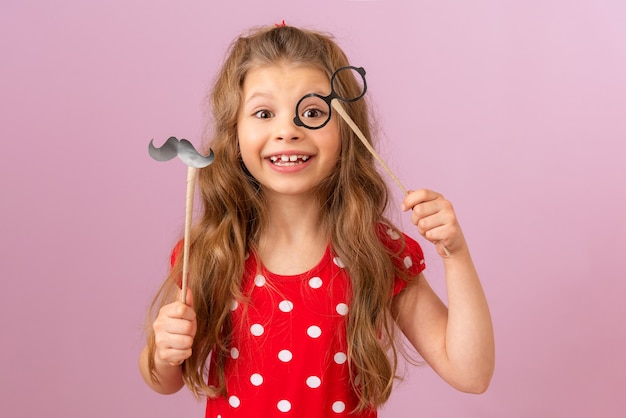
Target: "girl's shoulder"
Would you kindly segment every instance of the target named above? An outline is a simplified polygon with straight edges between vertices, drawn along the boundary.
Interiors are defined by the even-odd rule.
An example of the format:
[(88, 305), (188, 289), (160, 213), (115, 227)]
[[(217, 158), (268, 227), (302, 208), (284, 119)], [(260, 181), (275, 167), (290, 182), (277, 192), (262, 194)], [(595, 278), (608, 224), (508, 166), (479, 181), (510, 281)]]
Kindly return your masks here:
[(381, 222), (377, 226), (377, 234), (382, 243), (391, 253), (397, 268), (408, 270), (410, 276), (416, 276), (425, 269), (425, 260), (423, 250), (418, 242), (395, 227), (386, 223)]

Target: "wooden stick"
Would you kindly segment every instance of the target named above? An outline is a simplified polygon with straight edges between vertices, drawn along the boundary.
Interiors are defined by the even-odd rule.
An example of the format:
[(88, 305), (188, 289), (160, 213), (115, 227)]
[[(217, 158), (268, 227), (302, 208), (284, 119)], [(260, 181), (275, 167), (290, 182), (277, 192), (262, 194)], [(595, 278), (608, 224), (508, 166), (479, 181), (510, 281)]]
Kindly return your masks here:
[[(405, 196), (409, 193), (407, 190), (374, 149), (362, 132), (345, 110), (338, 99), (333, 99), (331, 103), (333, 107), (340, 115), (353, 131), (361, 141), (363, 144), (379, 163), (403, 192)], [(440, 241), (439, 243), (447, 256), (450, 256), (450, 252)]]
[(406, 196), (408, 193), (406, 189), (374, 149), (362, 132), (345, 110), (341, 104), (337, 99), (333, 99), (331, 103), (333, 107), (350, 127), (357, 136), (368, 150), (375, 158), (383, 168), (390, 176), (399, 187)]
[(187, 178), (186, 203), (185, 225), (184, 234), (183, 265), (181, 292), (181, 299), (182, 303), (186, 303), (186, 299), (188, 276), (188, 266), (190, 242), (190, 235), (192, 219), (193, 206), (194, 200), (195, 182), (197, 169), (188, 165)]

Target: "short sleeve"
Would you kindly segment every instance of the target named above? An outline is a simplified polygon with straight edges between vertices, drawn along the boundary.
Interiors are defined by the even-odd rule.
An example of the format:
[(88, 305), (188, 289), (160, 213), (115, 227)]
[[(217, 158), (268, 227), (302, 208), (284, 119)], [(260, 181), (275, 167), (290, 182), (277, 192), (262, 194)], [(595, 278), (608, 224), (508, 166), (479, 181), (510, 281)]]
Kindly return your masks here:
[[(415, 277), (421, 273), (425, 268), (425, 259), (420, 245), (414, 240), (407, 235), (403, 234), (407, 246), (400, 256), (405, 268), (407, 268), (411, 277)], [(406, 287), (407, 283), (406, 281), (396, 276), (394, 284), (393, 295), (395, 296)]]
[[(425, 268), (425, 261), (423, 252), (421, 246), (413, 239), (407, 235), (388, 225), (379, 224), (379, 235), (385, 246), (398, 255), (395, 261), (397, 269), (407, 269), (409, 277), (415, 277), (421, 273)], [(394, 282), (393, 297), (406, 287), (407, 282), (400, 277), (396, 277)]]
[[(172, 270), (176, 262), (182, 253), (183, 251), (183, 240), (180, 240), (175, 246), (172, 251), (170, 257), (170, 271)], [(182, 277), (177, 277), (176, 281), (179, 287), (182, 287)]]

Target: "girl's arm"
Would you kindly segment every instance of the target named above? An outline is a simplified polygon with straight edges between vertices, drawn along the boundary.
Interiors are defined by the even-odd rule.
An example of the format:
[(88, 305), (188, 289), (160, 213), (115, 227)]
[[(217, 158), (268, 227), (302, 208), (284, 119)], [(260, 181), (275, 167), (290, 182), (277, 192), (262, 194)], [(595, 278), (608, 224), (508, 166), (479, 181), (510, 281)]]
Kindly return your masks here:
[(172, 394), (178, 392), (184, 385), (182, 377), (182, 370), (180, 365), (173, 365), (166, 363), (161, 364), (155, 359), (155, 373), (158, 380), (156, 382), (152, 380), (149, 368), (149, 351), (147, 345), (142, 351), (140, 355), (139, 364), (141, 374), (145, 382), (155, 391), (161, 394)]
[(150, 351), (147, 346), (142, 350), (139, 361), (139, 365), (142, 376), (146, 383), (155, 391), (162, 394), (171, 394), (179, 391), (184, 385), (181, 365), (183, 361), (191, 356), (193, 340), (197, 329), (196, 314), (192, 307), (192, 298), (191, 293), (188, 289), (186, 305), (179, 301), (163, 306), (153, 324), (155, 346), (154, 351), (154, 372), (157, 379), (153, 380), (150, 369)]
[(398, 326), (428, 364), (446, 381), (454, 387), (464, 392), (483, 393), (489, 385), (495, 365), (494, 337), (488, 305), (467, 245), (451, 204), (439, 194), (428, 190), (419, 190), (408, 194), (403, 204), (403, 210), (412, 210), (412, 221), (425, 238), (436, 244), (444, 263), (448, 301), (447, 308), (430, 287), (422, 273), (395, 298), (393, 307)]

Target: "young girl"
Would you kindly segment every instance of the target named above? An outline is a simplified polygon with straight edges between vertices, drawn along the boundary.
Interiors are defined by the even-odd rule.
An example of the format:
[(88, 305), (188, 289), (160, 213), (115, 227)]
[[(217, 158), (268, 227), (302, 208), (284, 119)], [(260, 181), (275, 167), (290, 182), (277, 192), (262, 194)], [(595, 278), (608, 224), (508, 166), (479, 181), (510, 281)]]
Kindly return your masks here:
[[(480, 393), (488, 387), (494, 367), (494, 340), (487, 303), (451, 203), (438, 193), (427, 190), (410, 191), (402, 204), (421, 235), (436, 245), (444, 264), (449, 305), (448, 309), (434, 293), (423, 276), (424, 260), (419, 244), (399, 231), (384, 215), (389, 193), (368, 150), (334, 111), (325, 125), (317, 130), (294, 123), (295, 108), (299, 119), (328, 118), (328, 109), (299, 106), (300, 98), (309, 94), (329, 95), (331, 74), (349, 63), (341, 49), (327, 35), (286, 26), (258, 30), (235, 41), (212, 92), (215, 132), (211, 145), (215, 153), (215, 163), (199, 171), (198, 182), (204, 209), (191, 235), (189, 290), (185, 304), (179, 302), (181, 268), (181, 245), (172, 253), (172, 269), (153, 305), (160, 310), (148, 331), (148, 342), (140, 357), (140, 369), (147, 384), (159, 393), (174, 393), (186, 384), (196, 396), (207, 395), (206, 417), (376, 417), (376, 409), (389, 398), (396, 372), (398, 345), (397, 327), (420, 355), (444, 380), (461, 391)], [(368, 111), (363, 98), (343, 105), (369, 139)], [(356, 95), (361, 88), (358, 78), (345, 71), (332, 86), (339, 94)]]

